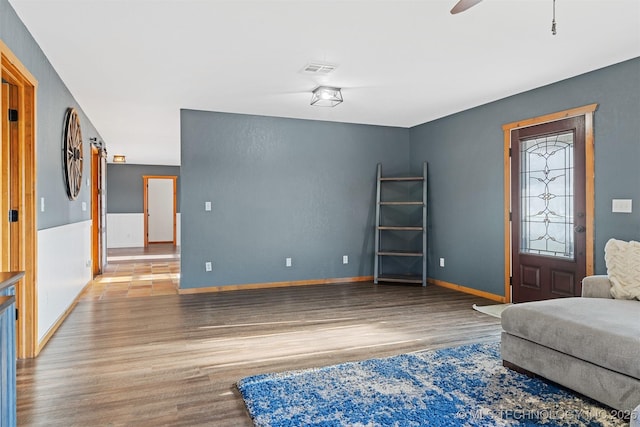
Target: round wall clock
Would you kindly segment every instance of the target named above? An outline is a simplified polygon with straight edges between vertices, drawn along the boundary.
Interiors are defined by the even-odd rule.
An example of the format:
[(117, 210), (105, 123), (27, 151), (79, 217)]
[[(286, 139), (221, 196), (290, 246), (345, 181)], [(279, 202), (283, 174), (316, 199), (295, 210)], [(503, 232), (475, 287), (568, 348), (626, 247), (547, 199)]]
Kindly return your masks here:
[(64, 131), (63, 166), (67, 193), (70, 200), (75, 200), (79, 195), (82, 185), (83, 157), (83, 150), (81, 128), (78, 114), (74, 108), (69, 108), (66, 113), (64, 124)]

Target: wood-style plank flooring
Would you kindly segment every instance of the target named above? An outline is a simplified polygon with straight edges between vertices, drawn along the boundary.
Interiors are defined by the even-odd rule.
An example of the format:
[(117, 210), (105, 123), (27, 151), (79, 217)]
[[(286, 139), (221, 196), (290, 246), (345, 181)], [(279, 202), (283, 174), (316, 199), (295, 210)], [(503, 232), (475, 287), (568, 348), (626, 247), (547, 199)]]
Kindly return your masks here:
[(154, 243), (144, 247), (118, 248), (111, 248), (107, 249), (107, 261), (111, 264), (115, 262), (121, 262), (131, 260), (141, 260), (156, 261), (159, 259), (179, 259), (180, 255), (180, 246), (174, 246), (173, 244), (159, 243)]
[(110, 248), (107, 252), (108, 263), (102, 276), (97, 277), (83, 295), (83, 298), (102, 300), (117, 298), (143, 297), (161, 295), (177, 295), (179, 286), (180, 251), (178, 247), (171, 244), (153, 244), (146, 247), (124, 248)]
[(18, 361), (18, 423), (24, 426), (95, 426), (106, 425), (165, 426), (252, 426), (234, 384), (241, 378), (253, 374), (323, 366), (343, 362), (476, 342), (494, 342), (499, 340), (500, 320), (472, 310), (472, 304), (487, 305), (493, 302), (435, 286), (423, 287), (357, 283), (239, 291), (203, 294), (151, 296), (134, 298), (82, 299), (36, 360)]
[(83, 299), (90, 299), (103, 300), (117, 298), (143, 297), (159, 295), (177, 295), (179, 284), (179, 261), (169, 261), (161, 260), (151, 263), (138, 260), (134, 262), (128, 261), (121, 261), (108, 264), (104, 274), (94, 279), (90, 287), (82, 295)]

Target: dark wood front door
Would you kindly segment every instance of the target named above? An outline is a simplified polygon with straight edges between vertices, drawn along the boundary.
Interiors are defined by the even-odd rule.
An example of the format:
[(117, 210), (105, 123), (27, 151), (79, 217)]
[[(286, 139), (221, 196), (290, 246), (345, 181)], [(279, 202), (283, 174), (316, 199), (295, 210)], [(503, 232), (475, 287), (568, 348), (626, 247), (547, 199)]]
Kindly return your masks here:
[(511, 134), (511, 193), (512, 215), (512, 289), (514, 302), (532, 301), (562, 297), (579, 296), (581, 292), (581, 282), (586, 273), (586, 233), (585, 160), (585, 116), (580, 116), (513, 130)]

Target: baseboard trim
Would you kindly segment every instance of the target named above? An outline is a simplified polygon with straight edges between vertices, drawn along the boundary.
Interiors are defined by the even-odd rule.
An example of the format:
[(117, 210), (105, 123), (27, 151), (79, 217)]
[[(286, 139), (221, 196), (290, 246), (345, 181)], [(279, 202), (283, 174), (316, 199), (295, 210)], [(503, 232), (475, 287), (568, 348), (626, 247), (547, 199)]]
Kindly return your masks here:
[(272, 288), (316, 285), (329, 284), (348, 283), (372, 281), (374, 276), (356, 276), (358, 277), (340, 278), (332, 278), (308, 280), (256, 283), (230, 285), (196, 288), (180, 289), (178, 290), (179, 294), (191, 294), (215, 292), (235, 291), (238, 290), (259, 289)]
[(496, 302), (505, 303), (506, 301), (505, 297), (498, 295), (475, 289), (451, 283), (444, 281), (429, 278), (428, 282), (434, 285), (458, 291), (476, 296), (482, 297)]
[(91, 285), (92, 285), (93, 281), (89, 281), (78, 294), (74, 299), (70, 305), (65, 311), (52, 326), (47, 332), (39, 343), (36, 352), (36, 356), (38, 355), (59, 328), (77, 305), (81, 298)]

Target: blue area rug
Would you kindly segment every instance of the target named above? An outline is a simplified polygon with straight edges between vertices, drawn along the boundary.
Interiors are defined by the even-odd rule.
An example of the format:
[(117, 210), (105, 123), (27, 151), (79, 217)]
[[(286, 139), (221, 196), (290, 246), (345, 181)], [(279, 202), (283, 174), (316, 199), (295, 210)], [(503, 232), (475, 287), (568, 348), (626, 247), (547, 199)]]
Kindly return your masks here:
[(533, 379), (504, 368), (501, 363), (498, 344), (478, 344), (434, 351), (426, 351), (385, 358), (342, 364), (323, 368), (247, 377), (238, 382), (237, 386), (243, 397), (247, 408), (256, 426), (512, 426), (622, 426), (627, 424), (594, 402), (539, 379)]

